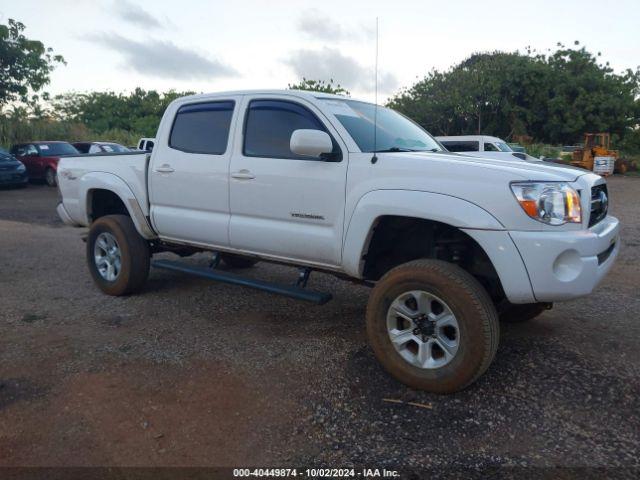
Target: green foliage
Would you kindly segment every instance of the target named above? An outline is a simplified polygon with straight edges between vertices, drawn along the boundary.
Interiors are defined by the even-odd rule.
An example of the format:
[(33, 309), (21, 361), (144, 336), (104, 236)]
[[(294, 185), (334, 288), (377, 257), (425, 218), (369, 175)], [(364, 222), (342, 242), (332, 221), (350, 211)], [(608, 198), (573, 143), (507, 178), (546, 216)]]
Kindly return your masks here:
[[(25, 25), (10, 18), (7, 25), (0, 24), (0, 110), (9, 103), (17, 101), (36, 103), (40, 98), (37, 94), (49, 81), (49, 74), (54, 69), (56, 64), (65, 63), (63, 57), (59, 55), (54, 55), (51, 48), (46, 48), (42, 42), (26, 38), (23, 33)], [(42, 98), (47, 99), (46, 93)]]
[(288, 89), (312, 91), (350, 96), (350, 92), (342, 87), (340, 84), (334, 84), (334, 80), (330, 79), (327, 83), (323, 80), (311, 80), (303, 77), (302, 81), (296, 84), (288, 84)]
[(152, 90), (146, 91), (139, 88), (128, 94), (109, 92), (71, 93), (55, 97), (45, 108), (40, 104), (29, 107), (15, 107), (0, 117), (0, 145), (7, 147), (17, 143), (34, 140), (101, 141), (112, 141), (126, 145), (135, 145), (141, 137), (154, 137), (159, 123), (168, 104), (176, 98), (191, 93), (170, 91), (162, 94)]
[(131, 94), (108, 92), (70, 93), (56, 97), (53, 102), (52, 113), (63, 119), (84, 124), (90, 131), (99, 132), (118, 131), (133, 132), (142, 137), (150, 137), (155, 136), (157, 128), (164, 112), (170, 102), (179, 97), (194, 93), (170, 91), (162, 94), (152, 90), (146, 91), (137, 87)]
[(525, 54), (498, 52), (475, 54), (446, 72), (431, 71), (423, 80), (402, 91), (389, 101), (389, 105), (417, 121), (435, 135), (460, 135), (480, 132), (509, 139), (514, 135), (528, 135), (540, 141), (569, 144), (580, 141), (584, 132), (608, 131), (623, 139), (640, 120), (640, 70), (615, 74), (608, 64), (599, 65), (596, 57), (583, 48), (566, 48), (559, 44), (557, 50), (548, 56), (537, 54), (529, 49)]
[(554, 146), (542, 143), (534, 143), (526, 146), (526, 150), (528, 154), (534, 157), (538, 158), (542, 157), (549, 158), (561, 158), (562, 151), (561, 147)]
[(640, 128), (635, 128), (626, 134), (623, 139), (619, 146), (620, 151), (624, 154), (633, 155), (640, 155)]

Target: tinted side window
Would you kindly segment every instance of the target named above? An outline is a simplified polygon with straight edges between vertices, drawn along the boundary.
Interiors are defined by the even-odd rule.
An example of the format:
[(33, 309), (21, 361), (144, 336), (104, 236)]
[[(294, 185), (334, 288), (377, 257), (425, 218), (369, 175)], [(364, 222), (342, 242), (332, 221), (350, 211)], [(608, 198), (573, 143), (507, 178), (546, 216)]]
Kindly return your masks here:
[(460, 152), (479, 151), (479, 141), (440, 141), (450, 152)]
[[(191, 153), (214, 154), (220, 155), (226, 151), (230, 127), (234, 106), (234, 101), (220, 101), (216, 102), (201, 103), (182, 106), (178, 111), (176, 115), (170, 137), (169, 146), (176, 149)], [(152, 150), (153, 142), (148, 142), (146, 150)]]
[(310, 157), (296, 155), (290, 149), (290, 140), (292, 132), (298, 129), (312, 129), (326, 131), (325, 127), (315, 115), (306, 108), (296, 103), (276, 100), (255, 100), (250, 103), (245, 121), (245, 131), (243, 153), (247, 156), (310, 160)]
[(494, 145), (490, 143), (484, 143), (484, 151), (499, 151), (499, 149)]

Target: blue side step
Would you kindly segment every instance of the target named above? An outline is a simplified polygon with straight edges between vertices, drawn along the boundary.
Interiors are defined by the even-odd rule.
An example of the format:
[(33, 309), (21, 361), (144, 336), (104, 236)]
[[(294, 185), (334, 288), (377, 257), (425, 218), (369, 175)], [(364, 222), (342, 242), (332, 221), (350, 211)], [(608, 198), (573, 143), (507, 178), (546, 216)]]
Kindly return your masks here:
[(156, 268), (171, 270), (198, 276), (226, 283), (253, 288), (285, 296), (318, 304), (324, 304), (332, 299), (332, 294), (312, 291), (295, 286), (288, 286), (244, 277), (231, 273), (203, 267), (193, 266), (174, 261), (164, 260), (156, 260), (152, 262), (152, 266)]

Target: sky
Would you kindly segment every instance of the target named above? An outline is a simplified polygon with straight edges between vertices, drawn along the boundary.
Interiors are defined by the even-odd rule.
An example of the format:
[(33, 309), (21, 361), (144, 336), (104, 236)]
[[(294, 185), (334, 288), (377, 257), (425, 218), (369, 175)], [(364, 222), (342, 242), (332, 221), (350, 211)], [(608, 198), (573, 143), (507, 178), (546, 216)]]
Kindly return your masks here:
[(282, 88), (303, 78), (333, 80), (350, 91), (353, 97), (374, 101), (375, 82), (376, 20), (378, 16), (378, 89), (380, 102), (423, 77), (432, 69), (445, 70), (478, 51), (524, 51), (528, 45), (545, 54), (559, 42), (570, 45), (576, 40), (593, 52), (600, 52), (617, 72), (640, 65), (640, 0), (601, 1), (581, 0), (541, 0), (533, 1), (465, 0), (433, 1), (429, 0), (345, 1), (235, 0), (231, 1), (179, 0), (0, 0), (0, 23), (12, 18), (26, 24), (26, 37), (39, 40), (65, 57), (68, 65), (55, 68), (47, 90), (53, 94), (99, 90), (130, 91), (136, 87), (147, 89), (207, 92), (244, 89)]

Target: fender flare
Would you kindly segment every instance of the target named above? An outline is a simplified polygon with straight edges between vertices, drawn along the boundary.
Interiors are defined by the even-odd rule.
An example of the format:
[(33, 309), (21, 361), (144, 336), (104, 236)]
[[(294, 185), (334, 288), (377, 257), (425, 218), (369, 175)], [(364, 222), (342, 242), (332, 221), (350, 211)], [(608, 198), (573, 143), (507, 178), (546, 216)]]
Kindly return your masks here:
[(84, 222), (87, 227), (90, 223), (89, 217), (91, 194), (91, 190), (106, 190), (111, 192), (118, 196), (125, 206), (137, 230), (143, 238), (148, 240), (157, 238), (157, 235), (150, 225), (146, 218), (138, 200), (126, 182), (116, 175), (105, 172), (91, 172), (82, 176), (79, 181), (79, 198), (84, 198), (86, 202), (81, 202), (78, 206), (80, 210), (79, 213)]
[[(460, 229), (472, 237), (486, 253), (495, 268), (509, 300), (515, 303), (523, 303), (535, 301), (525, 266), (505, 228), (496, 218), (483, 208), (469, 201), (448, 195), (430, 192), (401, 190), (374, 190), (362, 196), (356, 205), (350, 218), (343, 245), (343, 268), (348, 274), (362, 279), (364, 264), (362, 258), (368, 246), (378, 219), (385, 216), (394, 216), (409, 217), (440, 222)], [(490, 248), (493, 242), (497, 244), (496, 248)]]

